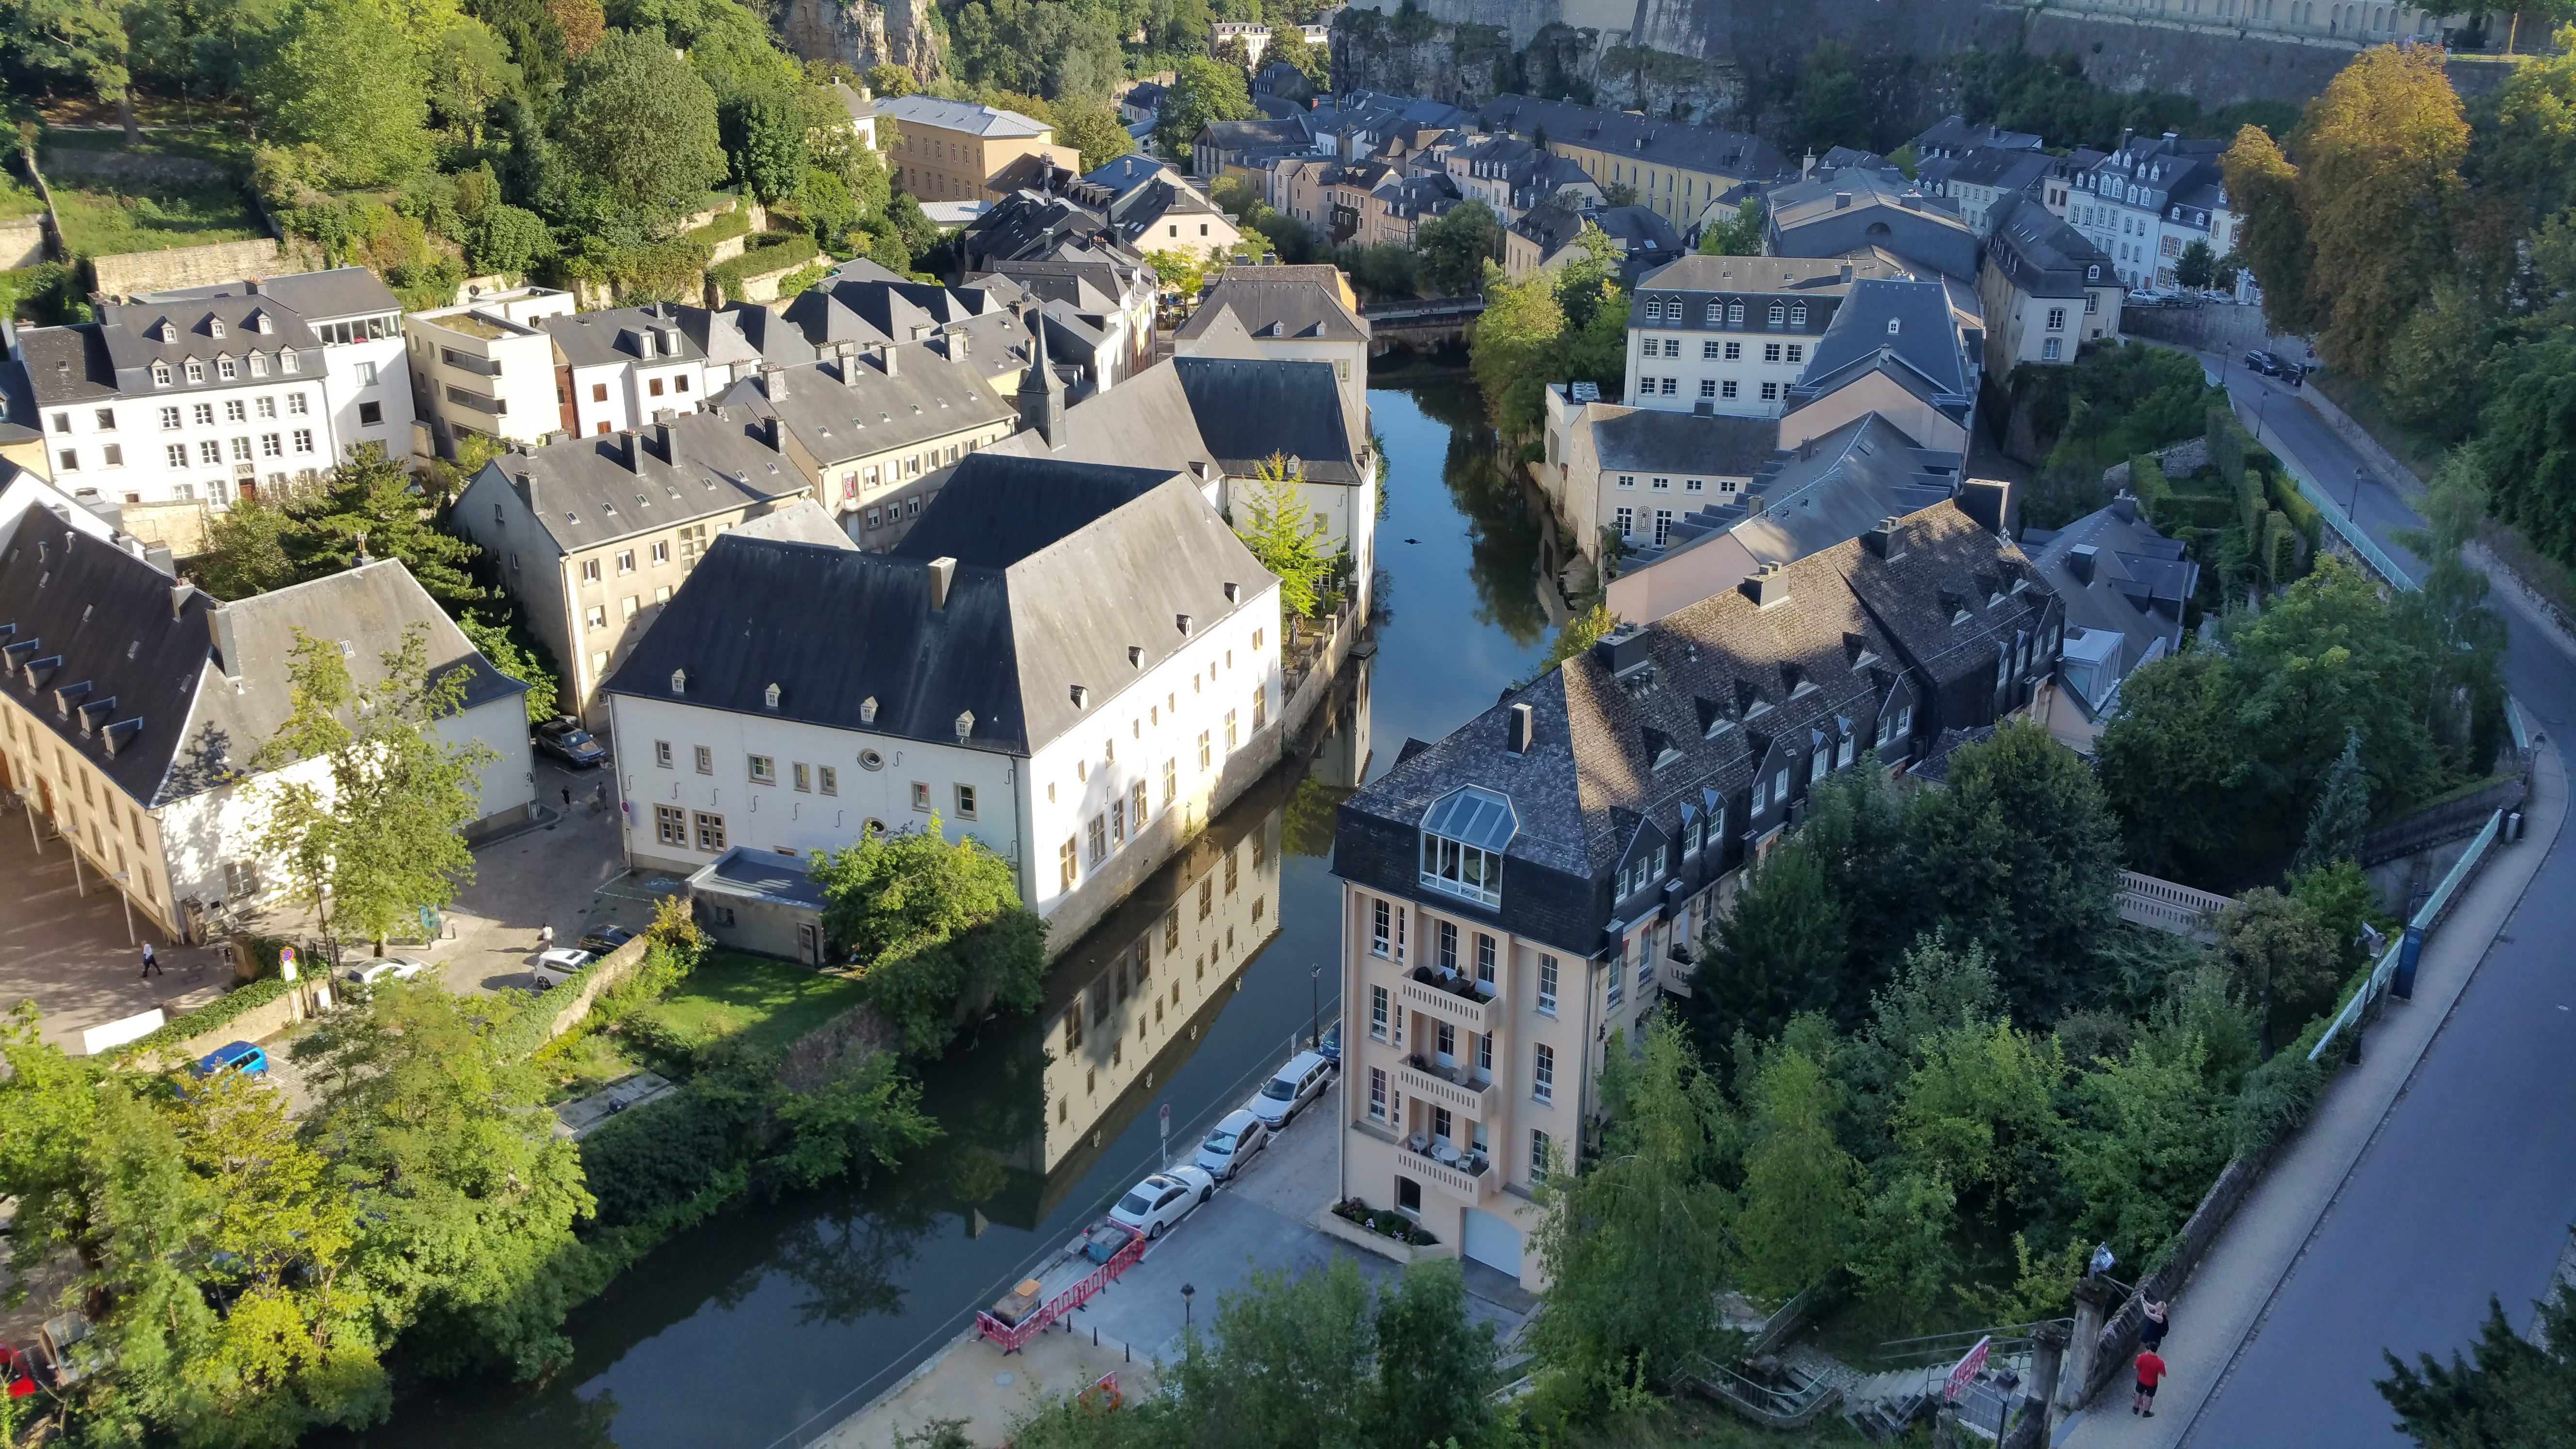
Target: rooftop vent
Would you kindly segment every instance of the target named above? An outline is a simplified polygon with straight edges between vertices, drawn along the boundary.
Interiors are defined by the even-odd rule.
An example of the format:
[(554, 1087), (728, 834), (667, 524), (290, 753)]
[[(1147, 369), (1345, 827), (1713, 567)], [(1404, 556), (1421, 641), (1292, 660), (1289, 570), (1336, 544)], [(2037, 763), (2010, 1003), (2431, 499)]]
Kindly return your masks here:
[(1778, 564), (1768, 564), (1739, 584), (1740, 591), (1760, 608), (1767, 609), (1786, 602), (1790, 595), (1789, 581)]
[(930, 590), (929, 607), (934, 611), (944, 610), (949, 598), (957, 565), (956, 558), (943, 556), (932, 560), (928, 567)]
[(1131, 667), (1141, 668), (1144, 652), (1141, 646), (1130, 645), (1127, 650)]

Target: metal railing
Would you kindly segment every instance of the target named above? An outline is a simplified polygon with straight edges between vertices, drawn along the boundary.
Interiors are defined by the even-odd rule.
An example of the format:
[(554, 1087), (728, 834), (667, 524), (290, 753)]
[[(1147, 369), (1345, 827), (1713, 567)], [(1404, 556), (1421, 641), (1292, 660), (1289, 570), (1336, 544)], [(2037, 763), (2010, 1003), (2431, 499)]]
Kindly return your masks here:
[(2403, 569), (2343, 511), (2342, 505), (2322, 491), (2313, 481), (2301, 475), (2283, 454), (2275, 452), (2273, 456), (2293, 479), (2301, 496), (2317, 509), (2336, 536), (2385, 582), (2397, 588), (2411, 591), (2420, 587), (2415, 579)]
[(1679, 1386), (1694, 1389), (1773, 1429), (1796, 1429), (1812, 1421), (1841, 1396), (1840, 1386), (1823, 1377), (1794, 1379), (1786, 1384), (1765, 1383), (1699, 1354), (1691, 1358), (1676, 1376)]
[(2321, 1060), (2329, 1045), (2359, 1021), (2374, 1001), (2395, 982), (2403, 970), (2411, 976), (2412, 963), (2420, 952), (2423, 938), (2446, 913), (2454, 897), (2500, 837), (2505, 811), (2497, 810), (2397, 938), (2389, 946), (2354, 995), (2337, 1014), (2308, 1055), (2311, 1061)]
[(1873, 1352), (1873, 1362), (1883, 1369), (1935, 1366), (1945, 1369), (1961, 1360), (1981, 1340), (1989, 1341), (1989, 1359), (2008, 1359), (2028, 1352), (2038, 1330), (2053, 1324), (2072, 1332), (2073, 1319), (2051, 1319), (1882, 1342)]

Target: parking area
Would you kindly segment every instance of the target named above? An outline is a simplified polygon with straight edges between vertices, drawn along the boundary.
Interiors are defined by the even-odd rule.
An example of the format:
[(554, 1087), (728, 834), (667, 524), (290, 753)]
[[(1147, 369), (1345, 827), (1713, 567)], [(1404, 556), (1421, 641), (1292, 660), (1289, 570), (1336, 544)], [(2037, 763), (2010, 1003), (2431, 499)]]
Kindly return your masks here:
[[(1338, 1188), (1339, 1081), (1306, 1107), (1236, 1179), (1168, 1231), (1116, 1283), (1070, 1317), (1074, 1333), (1132, 1346), (1138, 1359), (1176, 1359), (1187, 1322), (1207, 1328), (1221, 1296), (1242, 1287), (1254, 1271), (1302, 1272), (1347, 1255), (1373, 1283), (1391, 1278), (1402, 1270), (1390, 1259), (1353, 1249), (1312, 1226), (1315, 1213), (1333, 1200)], [(1536, 1301), (1504, 1273), (1466, 1262), (1470, 1312), (1507, 1338), (1526, 1320)], [(1185, 1161), (1196, 1144), (1175, 1145), (1175, 1161)], [(1186, 1283), (1195, 1290), (1186, 1305), (1179, 1289)], [(994, 1352), (988, 1345), (969, 1351)]]
[(431, 961), (450, 990), (461, 993), (530, 987), (540, 928), (552, 925), (557, 946), (570, 947), (584, 933), (607, 924), (638, 930), (649, 921), (656, 893), (628, 881), (611, 767), (575, 771), (541, 754), (536, 762), (538, 819), (518, 832), (476, 849), (476, 876), (447, 913), (445, 937), (427, 948), (388, 947), (390, 954), (416, 955)]
[[(230, 977), (212, 949), (176, 947), (139, 912), (129, 920), (118, 890), (83, 863), (76, 868), (70, 846), (40, 824), (32, 833), (26, 810), (0, 811), (0, 880), (8, 881), (9, 907), (0, 913), (0, 1010), (31, 998), (39, 1005), (43, 1038), (79, 1054), (84, 1031), (158, 1007), (188, 1009), (209, 999)], [(139, 942), (153, 942), (163, 971), (146, 980), (141, 974)]]

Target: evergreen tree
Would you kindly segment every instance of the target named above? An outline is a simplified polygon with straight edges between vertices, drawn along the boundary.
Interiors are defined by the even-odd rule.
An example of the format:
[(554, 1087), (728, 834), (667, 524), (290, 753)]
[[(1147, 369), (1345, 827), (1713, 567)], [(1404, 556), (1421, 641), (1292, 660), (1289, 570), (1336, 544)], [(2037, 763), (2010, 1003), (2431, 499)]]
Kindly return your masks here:
[(1751, 875), (1694, 968), (1691, 994), (1683, 1005), (1700, 1053), (1711, 1060), (1727, 1050), (1739, 1032), (1763, 1040), (1774, 1036), (1799, 1012), (1831, 1010), (1840, 992), (1842, 971), (1849, 954), (1849, 919), (1844, 905), (1828, 887), (1825, 872), (1802, 833), (1779, 843)]
[(1297, 485), (1303, 481), (1302, 464), (1277, 453), (1257, 464), (1254, 485), (1240, 505), (1239, 535), (1263, 567), (1280, 579), (1280, 603), (1284, 614), (1304, 618), (1315, 617), (1320, 603), (1319, 592), (1333, 565), (1323, 549), (1323, 527), (1314, 522)]
[(2305, 836), (2293, 866), (2294, 870), (2305, 871), (2326, 867), (2340, 860), (2358, 860), (2369, 817), (2369, 782), (2361, 767), (2361, 735), (2357, 728), (2348, 731), (2345, 748), (2328, 776), (2307, 824)]
[(2425, 1449), (2568, 1449), (2576, 1440), (2576, 1336), (2576, 1296), (2557, 1291), (2538, 1308), (2537, 1343), (2514, 1332), (2495, 1298), (2466, 1360), (2455, 1352), (2447, 1367), (2426, 1353), (2414, 1368), (2384, 1351), (2392, 1375), (2375, 1385), (2398, 1415), (2399, 1427)]
[(1462, 1271), (1455, 1259), (1427, 1259), (1409, 1265), (1392, 1292), (1381, 1292), (1375, 1322), (1377, 1389), (1371, 1400), (1371, 1442), (1383, 1445), (1483, 1444), (1495, 1416), (1488, 1400), (1497, 1353), (1493, 1326), (1469, 1317)]

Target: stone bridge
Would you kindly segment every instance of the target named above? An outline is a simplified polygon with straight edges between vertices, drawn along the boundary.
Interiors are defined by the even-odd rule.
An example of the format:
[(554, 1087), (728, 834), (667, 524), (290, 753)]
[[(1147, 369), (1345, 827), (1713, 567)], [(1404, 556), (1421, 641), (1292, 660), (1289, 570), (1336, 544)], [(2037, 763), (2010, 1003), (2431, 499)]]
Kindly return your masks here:
[(1400, 347), (1419, 352), (1465, 341), (1467, 328), (1484, 309), (1484, 301), (1476, 296), (1411, 300), (1362, 306), (1361, 314), (1371, 325), (1371, 356), (1379, 356)]

